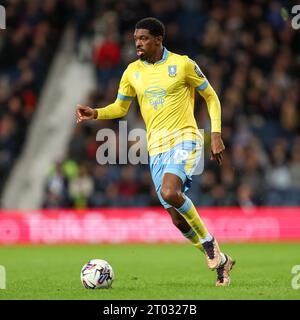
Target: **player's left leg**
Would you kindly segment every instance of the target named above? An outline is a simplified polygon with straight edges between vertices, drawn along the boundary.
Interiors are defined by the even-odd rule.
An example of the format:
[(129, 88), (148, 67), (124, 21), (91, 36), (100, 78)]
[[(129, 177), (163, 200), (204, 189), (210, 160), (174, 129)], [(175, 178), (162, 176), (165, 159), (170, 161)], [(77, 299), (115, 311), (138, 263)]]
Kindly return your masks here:
[[(173, 223), (192, 244), (198, 249), (205, 253), (204, 249), (201, 243), (197, 234), (190, 226), (178, 211), (175, 208), (171, 207), (166, 209), (172, 218)], [(235, 263), (231, 257), (225, 254), (225, 262), (220, 266), (216, 269), (217, 273), (217, 277), (216, 286), (230, 286), (230, 272)]]
[(199, 237), (195, 231), (193, 229), (176, 209), (172, 207), (168, 208), (166, 208), (172, 219), (173, 224), (180, 230), (184, 237), (188, 239), (195, 247), (203, 252), (204, 252), (204, 250), (199, 239)]
[(235, 262), (229, 255), (225, 255), (226, 261), (220, 266), (216, 269), (217, 273), (217, 277), (216, 286), (229, 286), (230, 284), (230, 272), (232, 268), (235, 264)]
[(204, 249), (205, 253), (207, 259), (208, 267), (213, 270), (217, 268), (223, 264), (226, 260), (225, 256), (220, 250), (217, 242), (208, 231), (203, 221), (200, 217), (195, 207), (192, 202), (181, 190), (183, 189), (182, 185), (183, 183), (180, 177), (175, 174), (168, 172), (164, 174), (161, 188), (160, 190), (160, 194), (163, 200), (178, 211), (191, 227), (195, 231), (199, 238), (199, 240)]

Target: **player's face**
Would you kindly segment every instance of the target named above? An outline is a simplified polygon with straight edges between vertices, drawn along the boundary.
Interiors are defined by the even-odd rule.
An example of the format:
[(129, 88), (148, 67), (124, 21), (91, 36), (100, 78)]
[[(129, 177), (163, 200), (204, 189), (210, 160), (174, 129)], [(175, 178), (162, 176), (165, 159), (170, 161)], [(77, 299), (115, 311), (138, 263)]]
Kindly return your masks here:
[(161, 37), (154, 36), (150, 34), (149, 30), (145, 29), (136, 29), (134, 33), (134, 38), (136, 47), (136, 51), (138, 56), (141, 60), (151, 60), (151, 56), (152, 58), (156, 53), (161, 44)]

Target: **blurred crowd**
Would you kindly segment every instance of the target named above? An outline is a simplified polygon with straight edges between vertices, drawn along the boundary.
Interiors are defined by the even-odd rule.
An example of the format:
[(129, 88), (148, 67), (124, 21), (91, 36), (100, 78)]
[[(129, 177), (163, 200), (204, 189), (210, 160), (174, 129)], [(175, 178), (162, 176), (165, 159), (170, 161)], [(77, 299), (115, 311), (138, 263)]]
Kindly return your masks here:
[[(281, 15), (282, 4), (278, 1), (193, 1), (105, 1), (98, 5), (95, 15), (84, 32), (78, 26), (78, 36), (81, 41), (77, 51), (80, 59), (93, 60), (98, 86), (87, 98), (86, 104), (93, 106), (104, 106), (114, 101), (122, 73), (129, 63), (136, 59), (133, 32), (135, 23), (142, 17), (155, 16), (166, 25), (166, 37), (163, 43), (169, 51), (188, 55), (198, 63), (219, 95), (222, 106), (223, 137), (226, 148), (222, 167), (209, 160), (210, 150), (210, 122), (204, 101), (199, 96), (196, 100), (195, 113), (199, 127), (205, 129), (205, 169), (202, 175), (194, 177), (189, 195), (197, 206), (250, 206), (300, 205), (300, 118), (299, 83), (300, 67), (299, 32), (291, 28), (290, 21), (285, 21)], [(44, 207), (67, 206), (83, 207), (120, 206), (153, 206), (160, 205), (155, 192), (147, 165), (99, 165), (96, 161), (96, 154), (99, 143), (95, 138), (99, 128), (111, 128), (118, 133), (118, 120), (85, 123), (75, 128), (67, 159), (53, 167), (49, 176)], [(143, 127), (137, 103), (133, 102), (128, 117), (128, 129)]]
[[(1, 179), (11, 166), (19, 151), (31, 116), (62, 26), (58, 27), (61, 16), (68, 16), (77, 31), (76, 54), (81, 62), (92, 61), (98, 86), (87, 98), (85, 103), (94, 107), (107, 105), (115, 100), (120, 78), (127, 65), (136, 59), (133, 32), (135, 23), (143, 17), (153, 16), (161, 20), (166, 26), (165, 47), (170, 51), (188, 55), (197, 62), (219, 96), (222, 107), (223, 138), (226, 148), (222, 167), (210, 160), (210, 121), (205, 104), (201, 97), (197, 96), (195, 106), (195, 114), (199, 127), (205, 129), (205, 168), (203, 174), (195, 177), (189, 195), (197, 206), (215, 206), (300, 205), (300, 102), (299, 98), (300, 64), (300, 30), (294, 30), (289, 19), (284, 20), (281, 13), (283, 4), (290, 13), (293, 2), (268, 1), (264, 0), (247, 1), (231, 0), (226, 1), (172, 0), (90, 0), (27, 2), (14, 0), (6, 24), (11, 26), (10, 37), (1, 36), (0, 51), (0, 160)], [(110, 128), (118, 132), (118, 120), (91, 121), (75, 127), (67, 157), (51, 168), (45, 190), (44, 208), (66, 207), (137, 206), (155, 206), (159, 204), (147, 165), (98, 165), (96, 159), (96, 153), (100, 143), (95, 140), (99, 129)], [(128, 116), (128, 130), (143, 126), (138, 105), (134, 100)], [(17, 10), (19, 2), (23, 4), (22, 10)]]
[(22, 148), (28, 126), (35, 111), (40, 93), (54, 54), (64, 27), (66, 21), (62, 18), (66, 13), (66, 8), (61, 1), (54, 0), (38, 1), (32, 1), (13, 0), (9, 1), (0, 1), (6, 11), (6, 30), (0, 30), (0, 193), (3, 188), (9, 173)]

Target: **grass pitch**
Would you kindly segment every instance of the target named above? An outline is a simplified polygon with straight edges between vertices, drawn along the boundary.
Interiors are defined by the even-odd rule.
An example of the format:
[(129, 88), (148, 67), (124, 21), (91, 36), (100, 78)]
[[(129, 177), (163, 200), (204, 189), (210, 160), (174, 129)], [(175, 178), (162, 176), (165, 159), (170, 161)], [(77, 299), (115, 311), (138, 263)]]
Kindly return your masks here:
[[(189, 244), (177, 245), (173, 244), (163, 245), (100, 245), (48, 246), (8, 246), (0, 248), (0, 264), (6, 268), (6, 290), (0, 290), (0, 299), (29, 299), (69, 299), (125, 300), (154, 299), (190, 299), (194, 300), (211, 299), (300, 299), (300, 290), (293, 289), (291, 283), (294, 276), (291, 272), (293, 265), (300, 265), (300, 243), (275, 243), (273, 244), (222, 244), (222, 249), (236, 259), (237, 263), (232, 273), (232, 285), (227, 288), (218, 288), (214, 286), (216, 275), (207, 268), (204, 256)], [(116, 277), (111, 289), (93, 290), (87, 290), (80, 284), (80, 270), (87, 261), (94, 258), (106, 259), (113, 267)]]

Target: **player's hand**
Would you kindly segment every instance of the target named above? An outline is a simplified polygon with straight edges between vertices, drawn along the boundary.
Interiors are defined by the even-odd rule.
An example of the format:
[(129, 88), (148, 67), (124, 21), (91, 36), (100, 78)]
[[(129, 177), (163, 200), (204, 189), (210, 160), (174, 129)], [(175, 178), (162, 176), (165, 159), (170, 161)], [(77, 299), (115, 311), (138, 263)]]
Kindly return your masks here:
[(94, 109), (90, 107), (78, 104), (76, 110), (76, 117), (77, 123), (88, 120), (96, 119), (97, 117), (97, 111)]
[(219, 133), (213, 132), (211, 135), (211, 156), (210, 160), (216, 160), (219, 165), (223, 164), (222, 163), (223, 156), (223, 152), (225, 149), (225, 147), (221, 137), (221, 133)]

